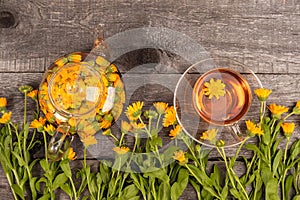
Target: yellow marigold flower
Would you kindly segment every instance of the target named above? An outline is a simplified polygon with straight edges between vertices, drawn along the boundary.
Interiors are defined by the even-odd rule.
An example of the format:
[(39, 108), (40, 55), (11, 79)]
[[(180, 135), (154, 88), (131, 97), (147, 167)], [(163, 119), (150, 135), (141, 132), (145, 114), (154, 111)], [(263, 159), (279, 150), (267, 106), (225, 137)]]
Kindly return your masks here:
[(96, 58), (96, 62), (98, 65), (108, 67), (110, 64), (110, 62), (109, 62), (104, 58), (101, 56), (99, 56)]
[(107, 75), (107, 77), (110, 82), (114, 82), (118, 80), (120, 78), (118, 74), (116, 73), (111, 73)]
[(168, 108), (168, 104), (164, 102), (157, 102), (152, 104), (154, 105), (154, 106), (159, 114), (164, 114), (167, 108)]
[(272, 92), (273, 91), (268, 89), (262, 88), (258, 88), (254, 90), (254, 92), (260, 101), (266, 101), (269, 96)]
[(295, 124), (293, 123), (282, 123), (281, 126), (283, 130), (285, 136), (287, 137), (291, 137), (293, 133), (295, 128)]
[(172, 105), (170, 108), (169, 106), (166, 110), (165, 115), (163, 121), (163, 126), (165, 127), (169, 127), (167, 126), (173, 125), (177, 123), (176, 117), (176, 113), (174, 108)]
[(7, 99), (5, 98), (0, 98), (0, 108), (5, 107), (6, 107), (7, 103)]
[(97, 144), (97, 142), (96, 138), (92, 135), (87, 135), (86, 137), (82, 138), (81, 137), (81, 142), (83, 142), (84, 146), (88, 147), (88, 146), (92, 145)]
[(71, 160), (75, 160), (77, 158), (76, 153), (73, 149), (72, 146), (70, 149), (69, 147), (68, 155), (68, 159)]
[(41, 117), (37, 120), (36, 118), (35, 120), (31, 122), (30, 127), (31, 128), (35, 128), (39, 130), (39, 131), (43, 130), (43, 127), (45, 123), (46, 119), (45, 119)]
[(27, 96), (33, 99), (36, 99), (37, 98), (38, 90), (33, 90), (27, 94)]
[(100, 128), (102, 129), (106, 129), (110, 127), (112, 123), (113, 119), (113, 116), (110, 114), (106, 114), (108, 115), (105, 115), (103, 119), (100, 123)]
[(54, 126), (51, 124), (47, 124), (49, 125), (44, 126), (44, 130), (50, 135), (53, 135), (56, 130)]
[(140, 116), (142, 112), (142, 107), (143, 109), (144, 102), (143, 102), (137, 101), (139, 102), (136, 102), (129, 106), (128, 107), (125, 113), (129, 120), (132, 121), (136, 121)]
[(11, 118), (12, 112), (8, 112), (8, 113), (5, 112), (0, 119), (0, 123), (3, 124), (10, 122)]
[(126, 121), (122, 121), (121, 124), (121, 131), (125, 133), (129, 132), (131, 130), (132, 126), (127, 122)]
[(274, 104), (270, 104), (272, 105), (269, 105), (269, 109), (274, 116), (274, 117), (279, 118), (280, 118), (282, 114), (288, 112), (288, 108), (284, 106)]
[(108, 129), (104, 131), (103, 132), (102, 134), (106, 136), (110, 136), (111, 134), (111, 129)]
[(211, 129), (209, 130), (208, 130), (202, 133), (202, 136), (199, 138), (201, 139), (213, 142), (216, 138), (216, 137), (218, 130), (219, 129)]
[(132, 122), (131, 125), (134, 130), (137, 130), (145, 128), (147, 126), (145, 124), (141, 123)]
[(61, 67), (65, 65), (68, 61), (68, 59), (64, 57), (57, 59), (54, 63), (57, 67)]
[(176, 125), (176, 127), (175, 128), (171, 130), (169, 136), (172, 138), (170, 139), (174, 139), (178, 136), (177, 135), (181, 133), (182, 129), (180, 126), (181, 125)]
[(264, 133), (260, 126), (257, 125), (253, 122), (249, 120), (247, 120), (246, 123), (247, 131), (250, 136), (255, 135), (259, 135), (259, 136), (264, 134)]
[(203, 90), (204, 94), (210, 99), (212, 99), (214, 95), (215, 96), (217, 100), (218, 98), (219, 100), (220, 96), (224, 96), (226, 92), (225, 89), (226, 85), (219, 79), (218, 79), (215, 81), (212, 77), (209, 82), (205, 82), (204, 84), (205, 88)]
[(75, 117), (74, 119), (73, 117), (68, 120), (68, 124), (72, 127), (75, 127), (76, 125)]
[(293, 109), (293, 113), (297, 115), (300, 114), (300, 100), (298, 101), (297, 101), (296, 105)]
[(180, 165), (183, 165), (187, 163), (188, 161), (189, 160), (185, 157), (185, 153), (181, 150), (174, 152), (174, 154), (173, 158), (178, 161)]
[(68, 60), (71, 62), (80, 62), (82, 58), (82, 56), (78, 53), (73, 53), (68, 56)]
[(123, 146), (121, 147), (114, 147), (113, 150), (114, 151), (118, 154), (120, 155), (127, 154), (125, 153), (129, 152), (130, 149), (127, 147)]

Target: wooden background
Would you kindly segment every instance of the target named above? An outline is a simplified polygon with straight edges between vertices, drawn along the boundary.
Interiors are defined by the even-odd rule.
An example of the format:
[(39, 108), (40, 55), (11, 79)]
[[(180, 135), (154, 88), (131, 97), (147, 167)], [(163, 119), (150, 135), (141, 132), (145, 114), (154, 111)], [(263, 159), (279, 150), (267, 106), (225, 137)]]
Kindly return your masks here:
[[(14, 120), (21, 120), (22, 97), (18, 90), (19, 85), (28, 84), (37, 87), (45, 70), (59, 56), (76, 51), (90, 51), (93, 45), (94, 35), (94, 28), (100, 21), (106, 25), (105, 36), (111, 37), (120, 32), (135, 28), (150, 27), (163, 27), (178, 31), (193, 39), (200, 44), (213, 56), (219, 56), (231, 58), (246, 64), (257, 73), (264, 86), (274, 90), (269, 102), (275, 102), (291, 107), (300, 99), (300, 78), (299, 74), (300, 64), (300, 0), (243, 0), (239, 1), (231, 0), (212, 0), (208, 1), (200, 0), (165, 1), (150, 0), (146, 1), (112, 0), (54, 0), (50, 1), (42, 0), (0, 0), (0, 97), (8, 97), (8, 108), (13, 111)], [(118, 60), (120, 69), (129, 81), (126, 87), (130, 89), (130, 82), (148, 80), (154, 77), (171, 81), (175, 85), (180, 75), (190, 64), (174, 54), (154, 49), (144, 49), (135, 51), (123, 56)], [(172, 103), (172, 92), (160, 85), (147, 84), (135, 91), (135, 95), (130, 97), (130, 101), (141, 100), (145, 101), (148, 106), (153, 102), (163, 100)], [(13, 199), (6, 179), (0, 167), (0, 199)], [(146, 67), (140, 70), (126, 74), (132, 67), (153, 62), (160, 63), (167, 67)], [(195, 195), (189, 187), (181, 199), (195, 199)], [(79, 152), (79, 158), (83, 157), (80, 151), (81, 144), (76, 143), (75, 147)], [(298, 127), (293, 139), (300, 138), (300, 131)], [(299, 126), (299, 117), (289, 118)], [(217, 154), (213, 153), (210, 159), (214, 160), (218, 158)], [(233, 154), (235, 149), (228, 149), (229, 156)], [(243, 149), (242, 154), (246, 156), (252, 156)], [(90, 154), (91, 163), (96, 163)]]

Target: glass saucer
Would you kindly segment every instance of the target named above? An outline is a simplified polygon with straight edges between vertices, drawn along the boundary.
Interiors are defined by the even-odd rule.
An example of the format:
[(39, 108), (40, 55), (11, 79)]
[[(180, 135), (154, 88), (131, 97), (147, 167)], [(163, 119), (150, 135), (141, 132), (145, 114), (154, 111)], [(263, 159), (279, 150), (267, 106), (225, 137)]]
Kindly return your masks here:
[[(225, 58), (210, 58), (196, 63), (191, 66), (183, 73), (178, 82), (175, 89), (173, 102), (175, 107), (177, 120), (187, 135), (197, 142), (206, 146), (214, 147), (216, 141), (221, 140), (225, 141), (225, 147), (232, 147), (241, 143), (246, 136), (246, 129), (245, 120), (251, 119), (257, 121), (259, 118), (260, 106), (260, 102), (254, 95), (254, 89), (263, 87), (261, 82), (257, 76), (250, 68), (239, 62)], [(218, 80), (225, 84), (224, 96), (215, 96), (209, 97), (209, 94), (204, 95), (203, 90), (211, 80), (212, 78), (214, 82)], [(203, 132), (216, 128), (218, 131), (215, 139), (211, 140), (203, 139)]]

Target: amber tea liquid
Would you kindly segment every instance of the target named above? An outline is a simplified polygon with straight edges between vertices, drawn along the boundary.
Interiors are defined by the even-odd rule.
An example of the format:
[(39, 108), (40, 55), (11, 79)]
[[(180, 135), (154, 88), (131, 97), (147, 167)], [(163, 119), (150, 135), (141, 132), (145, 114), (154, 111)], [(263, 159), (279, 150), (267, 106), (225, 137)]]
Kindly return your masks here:
[[(203, 74), (196, 82), (193, 89), (193, 101), (195, 109), (202, 119), (209, 123), (223, 126), (230, 125), (236, 122), (242, 118), (247, 112), (250, 106), (252, 98), (251, 89), (247, 81), (242, 75), (237, 72), (230, 69), (224, 68), (217, 68)], [(205, 86), (204, 85), (205, 82), (209, 82), (212, 77), (215, 81), (218, 79), (222, 81), (225, 85), (225, 95), (218, 99), (214, 96), (210, 99), (205, 95), (203, 90)]]

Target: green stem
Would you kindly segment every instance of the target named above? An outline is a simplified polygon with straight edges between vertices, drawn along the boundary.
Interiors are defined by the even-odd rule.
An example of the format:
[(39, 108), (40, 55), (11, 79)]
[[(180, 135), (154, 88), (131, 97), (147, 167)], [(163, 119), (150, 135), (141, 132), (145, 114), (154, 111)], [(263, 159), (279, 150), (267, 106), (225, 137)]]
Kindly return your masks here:
[(144, 126), (144, 128), (149, 137), (152, 138), (151, 132), (150, 132), (145, 124), (141, 118), (141, 116), (139, 116), (140, 123), (141, 122)]
[(18, 198), (15, 192), (12, 188), (12, 182), (10, 178), (9, 174), (6, 173), (6, 176), (10, 187), (14, 198), (16, 200), (18, 200)]
[[(11, 127), (9, 126), (11, 126), (9, 122), (7, 125), (9, 132), (10, 136), (12, 137), (12, 136)], [(11, 138), (10, 143), (10, 147), (12, 151), (13, 149), (12, 138)]]
[(78, 199), (76, 189), (73, 181), (72, 178), (69, 178), (72, 188), (74, 196), (74, 199), (77, 200)]
[(124, 138), (125, 134), (126, 133), (122, 132), (121, 135), (119, 143), (119, 145), (120, 147), (123, 143)]
[[(253, 200), (256, 200), (257, 190), (261, 188), (258, 187), (258, 180), (259, 182), (258, 178), (255, 182), (254, 193)], [(259, 158), (258, 161), (258, 171), (260, 172), (261, 171), (260, 168), (261, 162)]]
[(45, 131), (41, 132), (43, 133), (44, 144), (45, 154), (45, 158), (48, 163), (48, 153), (47, 144), (47, 140)]
[(233, 163), (234, 162), (235, 162), (240, 152), (240, 151), (245, 143), (249, 138), (248, 135), (242, 142), (239, 146), (234, 157)]
[(24, 120), (23, 125), (24, 127), (27, 121), (26, 117), (27, 119), (27, 94), (25, 91), (24, 96)]
[(281, 186), (282, 194), (282, 199), (285, 200), (286, 199), (285, 196), (286, 196), (285, 191), (285, 178), (288, 170), (286, 169), (285, 169), (281, 180), (281, 184), (282, 188)]
[(287, 164), (284, 162), (286, 162), (287, 156), (288, 146), (290, 142), (290, 137), (287, 137), (287, 141), (285, 146), (284, 157), (283, 164)]
[(34, 129), (33, 136), (32, 135), (31, 140), (28, 146), (27, 150), (29, 150), (29, 149), (34, 141), (35, 140), (36, 130), (37, 129)]
[(260, 112), (260, 123), (262, 123), (263, 116), (263, 112), (265, 105), (266, 102), (265, 101), (261, 101)]
[(197, 168), (199, 164), (200, 166), (200, 164), (194, 152), (191, 148), (191, 146), (189, 142), (187, 140), (185, 136), (182, 136), (182, 139), (188, 148), (193, 157), (194, 157), (195, 161), (195, 165)]
[(291, 112), (291, 113), (284, 117), (283, 120), (284, 121), (294, 114), (294, 112)]
[(159, 113), (158, 118), (156, 125), (156, 129), (158, 130), (159, 122), (160, 122), (161, 114), (160, 115)]
[(114, 140), (120, 144), (121, 143), (115, 135), (111, 134), (110, 135)]
[(84, 148), (84, 161), (83, 166), (84, 164), (84, 169), (86, 169), (87, 165), (86, 161), (87, 153), (87, 149), (85, 145)]

